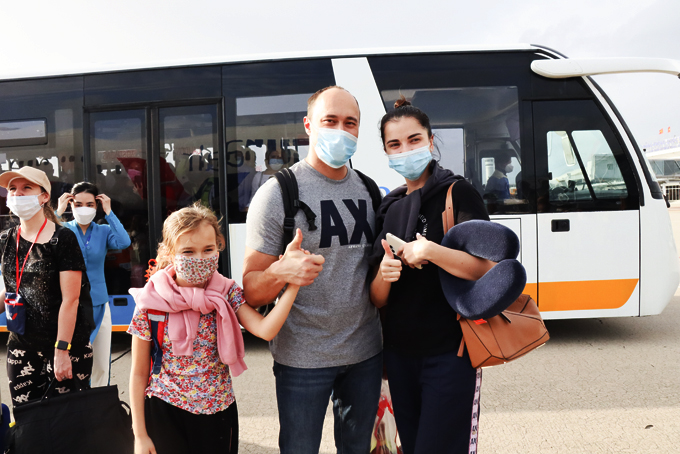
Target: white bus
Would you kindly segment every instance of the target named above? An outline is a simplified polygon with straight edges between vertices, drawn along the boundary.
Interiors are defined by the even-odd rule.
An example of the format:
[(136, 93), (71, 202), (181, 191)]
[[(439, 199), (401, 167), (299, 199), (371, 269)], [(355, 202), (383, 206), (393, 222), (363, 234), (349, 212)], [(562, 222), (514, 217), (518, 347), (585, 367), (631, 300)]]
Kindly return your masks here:
[[(431, 48), (255, 56), (251, 59), (170, 63), (153, 67), (80, 68), (68, 74), (0, 74), (0, 163), (3, 171), (31, 165), (45, 170), (52, 181), (53, 202), (76, 181), (89, 180), (111, 197), (113, 209), (131, 236), (132, 247), (107, 256), (106, 270), (115, 330), (125, 330), (135, 304), (126, 290), (144, 285), (148, 260), (154, 257), (163, 221), (168, 213), (199, 200), (223, 216), (228, 246), (222, 255), (221, 272), (241, 282), (247, 207), (265, 168), (265, 154), (278, 152), (287, 167), (307, 155), (308, 141), (302, 123), (308, 97), (318, 89), (335, 83), (355, 94), (362, 110), (359, 148), (352, 165), (373, 177), (386, 193), (404, 181), (387, 166), (379, 136), (378, 121), (401, 93), (430, 116), (441, 155), (441, 165), (465, 176), (483, 196), (492, 219), (513, 229), (522, 241), (521, 260), (529, 276), (526, 291), (534, 297), (546, 319), (652, 315), (661, 313), (678, 287), (679, 265), (664, 197), (635, 140), (613, 104), (588, 74), (648, 70), (679, 74), (675, 61), (596, 61), (566, 60), (558, 52), (538, 46), (523, 45), (500, 48)], [(502, 198), (484, 190), (497, 162), (511, 157), (510, 197)], [(13, 222), (3, 200), (0, 204), (2, 229)]]

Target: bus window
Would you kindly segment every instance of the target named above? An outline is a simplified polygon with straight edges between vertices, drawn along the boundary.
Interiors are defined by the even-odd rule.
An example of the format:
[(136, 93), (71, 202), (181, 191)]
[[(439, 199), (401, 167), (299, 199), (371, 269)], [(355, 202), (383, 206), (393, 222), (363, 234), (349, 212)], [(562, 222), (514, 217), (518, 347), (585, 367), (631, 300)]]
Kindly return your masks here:
[(160, 195), (161, 211), (164, 217), (176, 210), (190, 205), (195, 201), (201, 201), (203, 205), (210, 207), (216, 213), (220, 213), (218, 177), (219, 162), (217, 150), (218, 135), (217, 107), (213, 105), (191, 106), (159, 109), (160, 135), (160, 144), (165, 153), (160, 159), (160, 169), (161, 191)]
[(627, 197), (627, 190), (618, 164), (601, 131), (597, 130), (589, 131), (573, 131), (572, 135), (577, 151), (585, 165), (587, 178), (590, 180), (596, 198), (611, 198), (618, 199)]
[[(68, 192), (75, 182), (75, 175), (82, 175), (82, 86), (83, 82), (81, 77), (7, 82), (0, 84), (0, 165), (1, 171), (13, 170), (26, 166), (30, 166), (38, 168), (46, 173), (51, 183), (51, 204), (56, 208), (58, 199), (64, 192)], [(19, 218), (11, 217), (5, 203), (6, 191), (0, 188), (0, 229), (4, 229), (12, 225)]]
[(525, 151), (522, 147), (520, 137), (520, 92), (528, 89), (528, 62), (522, 67), (522, 58), (496, 55), (494, 59), (470, 55), (410, 55), (412, 56), (370, 57), (369, 63), (386, 110), (391, 111), (396, 100), (402, 95), (415, 106), (423, 110), (430, 119), (439, 153), (439, 165), (463, 176), (477, 189), (484, 200), (489, 214), (532, 213), (525, 180), (533, 179), (533, 171), (522, 172)]
[(0, 122), (0, 147), (4, 147), (24, 145), (43, 145), (47, 143), (46, 119), (40, 119), (38, 120), (4, 121)]
[(465, 176), (482, 195), (490, 214), (527, 212), (528, 204), (521, 189), (521, 149), (519, 137), (519, 123), (518, 96), (516, 87), (458, 87), (454, 88), (385, 90), (381, 92), (386, 109), (391, 110), (398, 97), (404, 94), (411, 103), (425, 112), (430, 119), (439, 155), (439, 165)]
[(306, 157), (308, 149), (308, 137), (304, 129), (302, 120), (306, 114), (308, 98), (318, 90), (335, 83), (330, 59), (236, 65), (223, 66), (223, 90), (225, 101), (225, 112), (227, 155), (227, 210), (230, 224), (245, 222), (250, 201), (257, 190), (280, 168), (288, 167)]
[(145, 283), (145, 273), (148, 261), (151, 257), (151, 245), (152, 241), (149, 237), (149, 223), (147, 175), (147, 130), (145, 109), (105, 112), (95, 112), (90, 114), (90, 151), (95, 167), (94, 181), (100, 192), (110, 196), (112, 210), (119, 219), (130, 236), (132, 243), (130, 247), (122, 251), (109, 251), (105, 263), (105, 272), (107, 288), (111, 295), (125, 295), (130, 287), (142, 287)]
[(572, 199), (577, 199), (581, 200), (592, 199), (591, 193), (587, 185), (583, 172), (576, 159), (574, 150), (571, 143), (572, 139), (566, 131), (549, 131), (547, 134), (548, 156), (548, 163), (550, 190), (549, 194), (551, 202), (563, 202)]
[(539, 178), (539, 211), (599, 211), (637, 209), (639, 201), (631, 164), (608, 124), (593, 101), (583, 100), (579, 101), (533, 101), (533, 111), (537, 170)]

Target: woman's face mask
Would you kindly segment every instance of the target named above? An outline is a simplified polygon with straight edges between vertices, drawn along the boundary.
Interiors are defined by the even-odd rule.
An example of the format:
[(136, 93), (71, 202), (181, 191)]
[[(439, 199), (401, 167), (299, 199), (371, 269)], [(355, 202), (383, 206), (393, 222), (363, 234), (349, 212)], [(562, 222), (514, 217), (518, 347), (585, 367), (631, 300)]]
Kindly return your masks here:
[(89, 207), (77, 207), (73, 209), (73, 215), (78, 224), (83, 225), (89, 225), (95, 217), (96, 213), (96, 209)]
[(270, 159), (269, 160), (269, 168), (275, 171), (276, 171), (280, 170), (283, 166), (283, 159), (277, 158), (272, 158)]
[(422, 174), (432, 159), (432, 155), (430, 149), (430, 144), (425, 145), (425, 146), (403, 153), (387, 155), (389, 160), (389, 167), (396, 171), (405, 178), (409, 180), (417, 180)]
[(21, 196), (14, 196), (8, 195), (6, 203), (11, 212), (17, 216), (22, 220), (29, 220), (43, 208), (39, 201), (37, 195)]
[(191, 257), (180, 255), (175, 255), (174, 260), (174, 264), (176, 275), (191, 285), (197, 285), (206, 282), (213, 274), (217, 270), (219, 261), (219, 254), (217, 253), (212, 256), (205, 258)]
[(333, 168), (340, 168), (346, 164), (356, 151), (357, 147), (357, 138), (351, 134), (343, 130), (326, 128), (319, 128), (317, 135), (317, 140), (315, 150), (317, 157), (324, 163)]

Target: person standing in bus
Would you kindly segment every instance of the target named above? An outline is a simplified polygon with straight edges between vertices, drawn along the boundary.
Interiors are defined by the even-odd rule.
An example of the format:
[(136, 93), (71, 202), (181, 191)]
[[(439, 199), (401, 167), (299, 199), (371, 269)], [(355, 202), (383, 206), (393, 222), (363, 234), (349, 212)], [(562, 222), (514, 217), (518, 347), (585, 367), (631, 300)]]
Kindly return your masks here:
[[(334, 85), (320, 90), (309, 98), (304, 125), (309, 138), (309, 155), (290, 168), (297, 180), (300, 198), (318, 217), (316, 230), (306, 231), (302, 247), (312, 252), (310, 256), (288, 251), (282, 257), (284, 212), (280, 187), (276, 179), (270, 179), (255, 194), (248, 210), (243, 280), (246, 300), (253, 306), (261, 306), (274, 300), (287, 283), (302, 286), (289, 317), (278, 335), (269, 345), (273, 355), (280, 428), (279, 445), (282, 454), (318, 454), (329, 397), (333, 400), (335, 423), (335, 442), (339, 452), (347, 454), (365, 454), (370, 451), (370, 442), (380, 394), (382, 369), (382, 350), (379, 317), (368, 296), (368, 258), (373, 242), (374, 215), (370, 193), (357, 173), (349, 170), (346, 164), (356, 150), (360, 116), (358, 103), (351, 93)], [(307, 226), (301, 209), (296, 215), (296, 225)]]
[(76, 376), (87, 387), (92, 367), (92, 350), (89, 339), (94, 323), (85, 264), (74, 233), (60, 225), (50, 204), (50, 183), (45, 173), (37, 169), (27, 166), (0, 174), (0, 186), (8, 189), (7, 206), (20, 220), (20, 224), (0, 233), (0, 252), (2, 256), (2, 276), (4, 283), (4, 308), (7, 312), (9, 334), (7, 361), (10, 395), (15, 406), (41, 398), (51, 380), (56, 379), (59, 383), (56, 389), (61, 394), (78, 388), (72, 379)]
[(502, 200), (511, 198), (509, 181), (507, 175), (509, 173), (513, 171), (513, 166), (511, 163), (511, 155), (506, 152), (501, 152), (495, 159), (495, 169), (494, 171), (487, 181), (484, 191), (485, 193), (485, 198), (490, 198), (498, 200)]
[[(131, 242), (129, 235), (111, 209), (111, 199), (104, 194), (99, 194), (97, 187), (90, 182), (80, 182), (74, 185), (70, 193), (63, 194), (59, 199), (57, 214), (61, 218), (70, 202), (74, 219), (63, 224), (75, 233), (86, 264), (94, 315), (95, 327), (90, 337), (93, 350), (93, 364), (91, 385), (95, 387), (108, 385), (110, 380), (110, 361), (112, 321), (104, 270), (106, 255), (109, 250), (122, 250), (130, 246)], [(99, 203), (105, 213), (108, 225), (93, 223)]]
[[(270, 340), (279, 332), (294, 302), (298, 287), (290, 284), (274, 309), (265, 317), (245, 303), (240, 286), (218, 272), (219, 257), (225, 243), (217, 217), (210, 209), (197, 202), (171, 214), (163, 223), (163, 237), (158, 249), (157, 266), (144, 288), (130, 288), (137, 305), (127, 333), (133, 334), (130, 385), (130, 399), (136, 454), (234, 454), (238, 452), (238, 415), (231, 375), (237, 376), (245, 370), (243, 340), (239, 324), (258, 337)], [(300, 248), (302, 235), (300, 229), (286, 249), (286, 253), (298, 252), (304, 255), (309, 254)]]
[[(376, 307), (387, 307), (383, 326), (384, 342), (384, 359), (397, 426), (404, 454), (459, 454), (473, 452), (477, 437), (478, 394), (481, 384), (481, 369), (474, 369), (467, 354), (462, 357), (457, 356), (462, 336), (456, 313), (447, 302), (439, 281), (439, 268), (464, 279), (479, 279), (493, 266), (492, 262), (440, 246), (444, 233), (442, 218), (449, 186), (455, 182), (452, 193), (456, 224), (474, 219), (489, 220), (482, 198), (472, 185), (462, 177), (442, 168), (433, 158), (434, 138), (428, 116), (402, 97), (395, 104), (395, 108), (382, 118), (380, 129), (385, 151), (389, 160), (389, 166), (405, 178), (406, 184), (391, 191), (383, 200), (376, 219), (377, 235), (371, 258), (375, 273), (370, 285), (371, 300)], [(388, 232), (407, 242), (394, 257), (385, 239)]]

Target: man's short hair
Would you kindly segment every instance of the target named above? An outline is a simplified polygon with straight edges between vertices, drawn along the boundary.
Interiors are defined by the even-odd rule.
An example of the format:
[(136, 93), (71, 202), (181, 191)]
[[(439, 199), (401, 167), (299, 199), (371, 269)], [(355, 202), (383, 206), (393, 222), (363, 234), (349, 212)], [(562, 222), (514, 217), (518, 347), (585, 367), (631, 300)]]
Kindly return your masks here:
[[(337, 88), (345, 91), (351, 95), (351, 93), (343, 87), (335, 85), (331, 85), (333, 86), (328, 86), (321, 89), (316, 92), (308, 99), (307, 108), (307, 117), (311, 117), (311, 112), (314, 104), (320, 95), (324, 92), (328, 90)], [(359, 103), (353, 95), (352, 95), (357, 103), (357, 107), (360, 113)]]

